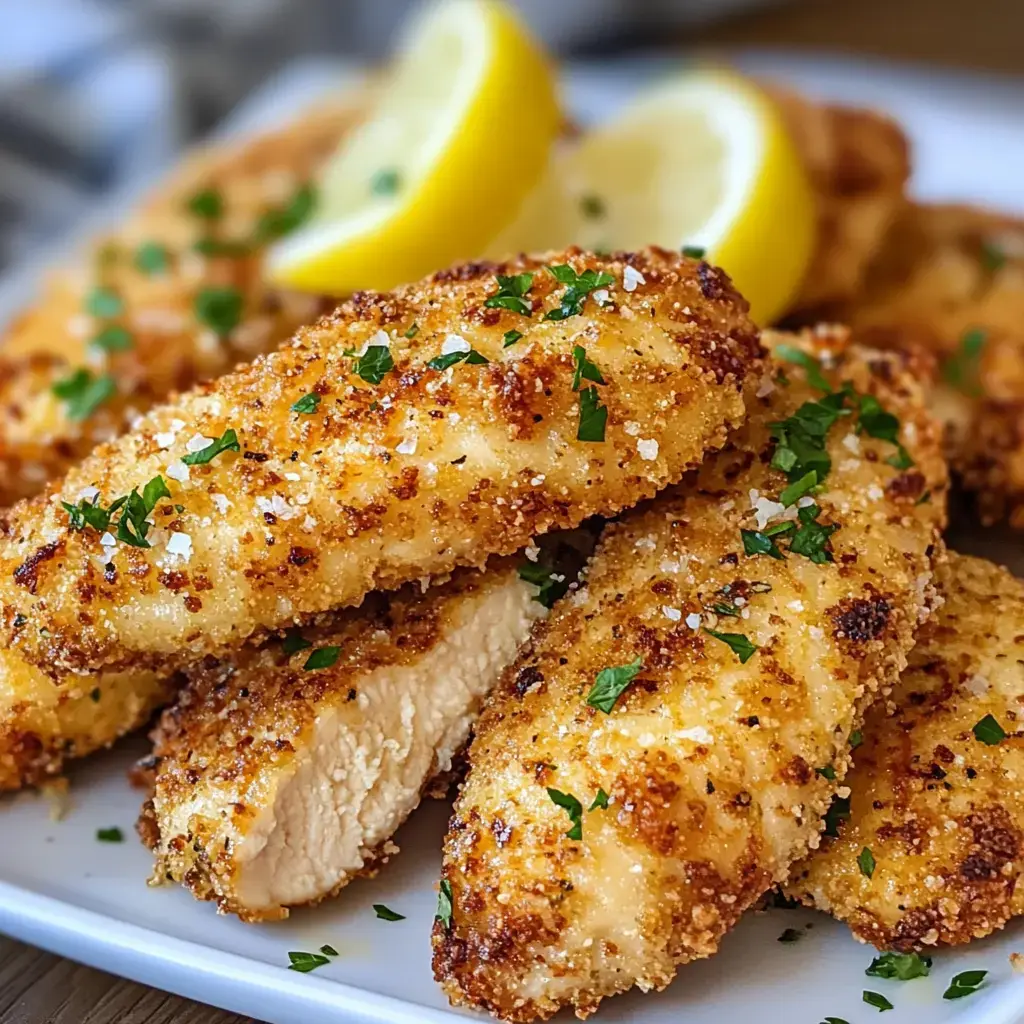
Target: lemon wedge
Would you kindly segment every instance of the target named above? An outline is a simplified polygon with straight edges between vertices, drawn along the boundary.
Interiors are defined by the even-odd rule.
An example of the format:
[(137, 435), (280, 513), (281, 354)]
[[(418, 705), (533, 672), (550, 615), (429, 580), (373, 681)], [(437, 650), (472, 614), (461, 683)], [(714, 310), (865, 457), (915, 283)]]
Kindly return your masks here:
[(270, 279), (296, 289), (339, 295), (362, 289), (386, 289), (417, 278), (461, 258), (475, 257), (514, 214), (545, 171), (561, 120), (553, 71), (546, 57), (508, 7), (497, 0), (443, 0), (427, 7), (414, 21), (366, 121), (346, 139), (328, 163), (320, 181), (318, 211), (308, 225), (276, 246), (268, 258)]
[(708, 260), (724, 268), (750, 303), (755, 320), (767, 324), (781, 314), (796, 295), (812, 255), (816, 229), (816, 202), (804, 166), (773, 104), (748, 80), (724, 70), (703, 68), (668, 79), (651, 88), (608, 124), (596, 127), (559, 155), (532, 195), (523, 204), (515, 221), (504, 229), (487, 248), (491, 255), (563, 246), (571, 242), (595, 250), (634, 249), (646, 245), (703, 250)]

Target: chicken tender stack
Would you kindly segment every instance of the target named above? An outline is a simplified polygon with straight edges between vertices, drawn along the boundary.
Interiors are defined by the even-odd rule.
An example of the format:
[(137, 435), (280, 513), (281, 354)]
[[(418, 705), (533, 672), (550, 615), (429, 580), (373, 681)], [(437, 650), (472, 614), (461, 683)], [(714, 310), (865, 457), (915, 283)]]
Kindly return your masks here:
[(452, 907), (434, 926), (434, 972), (455, 1005), (481, 1007), (508, 1021), (544, 1020), (568, 1005), (585, 1017), (609, 994), (667, 986), (680, 963), (710, 955), (741, 914), (817, 842), (823, 814), (849, 766), (849, 741), (869, 703), (895, 683), (931, 598), (932, 560), (940, 552), (946, 482), (938, 428), (926, 412), (921, 388), (900, 358), (844, 346), (842, 336), (773, 340), (776, 354), (788, 362), (765, 380), (733, 447), (708, 461), (693, 486), (668, 493), (608, 526), (581, 592), (560, 602), (504, 677), (481, 717), (445, 845), (442, 896)]
[(1024, 910), (1024, 889), (1019, 885), (1024, 862), (1024, 798), (1019, 723), (1024, 682), (1024, 586), (1004, 570), (980, 559), (953, 554), (937, 576), (945, 602), (921, 632), (907, 668), (891, 697), (897, 712), (890, 716), (884, 703), (872, 708), (864, 724), (864, 743), (854, 752), (855, 764), (846, 780), (851, 794), (836, 815), (838, 834), (794, 871), (786, 892), (847, 922), (856, 936), (883, 949), (926, 950), (940, 944), (960, 944), (992, 933)]
[(40, 497), (9, 512), (0, 549), (0, 593), (6, 642), (49, 671), (134, 667), (169, 672), (199, 657), (234, 650), (250, 636), (304, 622), (317, 613), (358, 603), (367, 592), (446, 572), (524, 547), (535, 534), (575, 525), (591, 514), (612, 515), (677, 480), (743, 418), (743, 380), (760, 367), (761, 347), (745, 306), (723, 273), (702, 262), (653, 249), (604, 259), (576, 251), (501, 265), (466, 264), (389, 294), (360, 294), (277, 352), (159, 408), (116, 442), (101, 447)]

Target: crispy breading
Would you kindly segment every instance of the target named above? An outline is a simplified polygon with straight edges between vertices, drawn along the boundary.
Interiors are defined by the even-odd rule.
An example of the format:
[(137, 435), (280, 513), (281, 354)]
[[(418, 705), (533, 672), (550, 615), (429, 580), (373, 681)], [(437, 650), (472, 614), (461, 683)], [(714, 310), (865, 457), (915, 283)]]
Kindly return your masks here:
[[(144, 811), (141, 831), (158, 853), (154, 881), (182, 881), (198, 898), (216, 900), (219, 910), (253, 921), (286, 917), (289, 907), (330, 897), (359, 874), (371, 873), (397, 849), (390, 837), (418, 803), (425, 788), (462, 747), (481, 703), (545, 609), (536, 599), (537, 587), (520, 579), (514, 560), (497, 560), (487, 571), (461, 570), (452, 581), (423, 593), (415, 584), (389, 595), (374, 594), (359, 608), (334, 614), (302, 636), (311, 645), (289, 656), (276, 641), (260, 649), (247, 648), (224, 662), (195, 670), (176, 705), (164, 713), (155, 734), (155, 793)], [(327, 668), (307, 671), (302, 668), (312, 651), (337, 647), (337, 660)]]
[[(841, 338), (821, 336), (816, 341), (837, 350), (829, 378), (873, 395), (900, 421), (900, 438), (916, 464), (909, 470), (888, 465), (895, 446), (857, 432), (857, 415), (841, 416), (827, 433), (832, 469), (818, 494), (819, 522), (839, 527), (830, 540), (835, 561), (817, 562), (792, 550), (778, 533), (779, 556), (745, 553), (740, 529), (766, 529), (795, 514), (773, 501), (787, 484), (785, 475), (772, 467), (771, 425), (821, 396), (794, 365), (767, 381), (733, 447), (707, 461), (694, 486), (671, 491), (608, 527), (579, 595), (562, 599), (503, 678), (480, 719), (445, 844), (442, 877), (451, 894), (451, 922), (434, 924), (434, 972), (454, 1004), (482, 1008), (509, 1022), (543, 1019), (570, 1005), (584, 1018), (607, 996), (638, 986), (644, 990), (667, 986), (681, 963), (714, 953), (724, 932), (818, 840), (821, 817), (848, 767), (848, 740), (868, 704), (896, 681), (931, 596), (932, 560), (941, 549), (946, 479), (938, 429), (925, 410), (922, 389), (898, 358), (842, 346)], [(608, 714), (587, 704), (591, 688), (604, 670), (632, 665), (639, 672)], [(577, 815), (565, 809), (566, 795), (580, 801)], [(566, 835), (578, 817), (582, 838)], [(814, 771), (831, 763), (834, 778)]]
[[(575, 525), (592, 514), (614, 514), (679, 479), (709, 449), (719, 447), (744, 414), (742, 383), (763, 354), (745, 303), (722, 271), (659, 249), (602, 258), (573, 250), (501, 264), (464, 264), (388, 294), (361, 293), (278, 351), (154, 411), (121, 439), (101, 447), (43, 495), (9, 511), (0, 548), (0, 593), (6, 642), (49, 671), (132, 667), (171, 670), (197, 657), (235, 647), (254, 634), (301, 622), (316, 613), (358, 603), (365, 594), (518, 550), (539, 533)], [(171, 495), (157, 500), (145, 547), (133, 546), (91, 526), (76, 530), (62, 505), (94, 487), (104, 505), (161, 475)], [(586, 298), (581, 313), (554, 320), (568, 290), (544, 264), (609, 275), (607, 302)], [(531, 274), (532, 315), (486, 305), (500, 288), (495, 275)], [(588, 401), (608, 411), (606, 439), (577, 440), (578, 424)], [(238, 446), (190, 468), (181, 459), (232, 430)], [(481, 355), (441, 370), (427, 365), (445, 353), (467, 356), (470, 348)], [(574, 347), (597, 366), (579, 364), (578, 391), (574, 389)], [(117, 532), (124, 536), (129, 508), (120, 508)]]
[(948, 456), (967, 489), (976, 494), (981, 518), (990, 523), (1008, 516), (1012, 525), (1024, 528), (1024, 222), (973, 207), (912, 205), (895, 226), (871, 269), (862, 293), (830, 314), (852, 325), (864, 342), (892, 347), (919, 345), (933, 352), (943, 366), (943, 378), (936, 388), (935, 403), (948, 428)]
[(904, 190), (910, 171), (908, 142), (898, 124), (877, 111), (819, 103), (773, 84), (766, 87), (769, 95), (776, 101), (810, 176), (818, 202), (818, 238), (814, 258), (794, 308), (804, 310), (851, 297), (859, 290), (869, 263), (905, 202)]
[[(72, 265), (51, 275), (38, 299), (6, 328), (0, 352), (0, 507), (36, 493), (99, 443), (118, 435), (140, 414), (175, 391), (230, 370), (236, 363), (272, 349), (333, 304), (312, 296), (282, 292), (263, 280), (261, 255), (270, 234), (258, 227), (265, 213), (287, 209), (346, 131), (356, 121), (364, 100), (355, 94), (306, 113), (286, 127), (242, 142), (230, 142), (191, 157), (112, 233), (95, 241)], [(70, 418), (68, 403), (51, 389), (81, 369), (113, 377), (117, 391), (82, 421)], [(208, 289), (231, 289), (241, 303), (236, 326), (219, 333), (199, 318), (197, 304)], [(204, 218), (189, 211), (189, 199), (203, 190), (215, 191), (224, 208), (221, 216)], [(192, 249), (202, 237), (243, 244), (243, 251), (206, 256)], [(115, 304), (108, 315), (92, 316), (88, 306), (98, 287), (111, 291)], [(108, 352), (92, 342), (107, 327), (125, 328), (127, 335), (109, 335), (111, 344), (131, 346)], [(157, 245), (161, 250), (147, 250), (153, 270), (145, 271), (136, 263), (141, 247)]]
[[(869, 712), (849, 776), (849, 817), (838, 823), (838, 838), (825, 839), (820, 850), (794, 870), (786, 892), (847, 922), (857, 937), (884, 949), (925, 950), (940, 944), (959, 944), (990, 934), (1024, 911), (1024, 887), (1019, 883), (1024, 862), (1024, 767), (1018, 762), (1021, 707), (1024, 685), (1024, 585), (1003, 569), (985, 560), (953, 554), (937, 576), (945, 602), (920, 633), (908, 667), (892, 695), (895, 715), (882, 702)], [(973, 728), (990, 714), (1008, 737), (990, 745), (975, 736)], [(857, 863), (863, 849), (870, 849), (875, 865), (869, 877)]]

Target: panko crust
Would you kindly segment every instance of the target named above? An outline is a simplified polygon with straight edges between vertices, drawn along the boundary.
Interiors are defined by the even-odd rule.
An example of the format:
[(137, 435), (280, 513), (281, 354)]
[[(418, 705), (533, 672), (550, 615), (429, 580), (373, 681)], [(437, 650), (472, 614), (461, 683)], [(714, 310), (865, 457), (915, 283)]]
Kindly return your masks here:
[[(785, 476), (771, 467), (770, 425), (819, 395), (793, 365), (775, 368), (731, 447), (707, 461), (694, 486), (675, 488), (608, 527), (579, 595), (561, 600), (505, 675), (481, 717), (469, 755), (470, 771), (456, 803), (445, 844), (442, 875), (452, 895), (452, 926), (434, 923), (434, 973), (454, 1005), (479, 1007), (508, 1022), (546, 1019), (567, 1005), (586, 1018), (608, 994), (667, 986), (682, 962), (711, 955), (736, 920), (818, 840), (822, 816), (848, 767), (848, 740), (870, 702), (895, 683), (932, 596), (932, 560), (940, 555), (946, 485), (939, 431), (925, 410), (921, 388), (899, 358), (845, 346), (844, 335), (773, 339), (835, 354), (828, 379), (876, 396), (901, 422), (900, 438), (914, 459), (915, 487), (905, 486), (906, 472), (887, 465), (893, 446), (855, 433), (853, 418), (840, 419), (828, 435), (833, 467), (818, 500), (822, 522), (838, 524), (832, 563), (817, 564), (792, 552), (782, 560), (745, 553), (739, 530), (756, 527), (752, 505), (784, 488)], [(643, 667), (607, 717), (586, 702), (599, 671), (638, 660)], [(570, 815), (550, 798), (547, 787), (575, 796), (582, 804), (582, 840), (569, 840)], [(746, 663), (705, 629), (741, 634), (759, 647)], [(608, 795), (608, 809), (593, 806), (602, 791)], [(814, 771), (831, 763), (834, 779)]]
[[(303, 114), (286, 127), (245, 140), (226, 143), (193, 155), (113, 232), (94, 241), (73, 263), (51, 275), (37, 301), (6, 327), (0, 358), (0, 507), (33, 495), (100, 444), (123, 432), (137, 416), (171, 393), (230, 370), (236, 363), (272, 349), (330, 307), (328, 301), (271, 287), (262, 274), (264, 243), (248, 245), (243, 254), (203, 256), (192, 248), (200, 238), (212, 236), (222, 241), (250, 240), (266, 212), (285, 208), (358, 118), (366, 100), (355, 92)], [(73, 420), (51, 387), (81, 368), (114, 377), (117, 392), (82, 421)], [(196, 317), (195, 298), (206, 288), (235, 288), (243, 302), (238, 325), (220, 337)], [(131, 349), (107, 353), (90, 344), (102, 328), (115, 324), (131, 332)], [(88, 298), (98, 286), (115, 292), (124, 308), (114, 316), (97, 318), (88, 312)], [(188, 211), (189, 200), (203, 189), (218, 192), (225, 210), (217, 219), (204, 219)], [(138, 247), (155, 243), (166, 250), (166, 269), (152, 274), (136, 266)]]
[[(187, 661), (237, 646), (254, 633), (282, 628), (329, 609), (358, 603), (364, 594), (517, 550), (539, 533), (575, 525), (592, 514), (614, 514), (677, 480), (743, 419), (743, 380), (760, 365), (762, 351), (745, 303), (721, 270), (659, 249), (601, 257), (572, 250), (498, 264), (466, 263), (389, 294), (358, 294), (282, 349), (152, 412), (125, 436), (99, 449), (41, 496), (8, 512), (0, 545), (0, 592), (5, 640), (49, 671), (133, 666), (170, 670)], [(84, 489), (98, 488), (104, 504), (162, 474), (172, 494), (154, 510), (153, 547), (105, 546), (97, 529), (73, 530), (60, 501), (76, 502)], [(558, 305), (565, 290), (544, 265), (562, 264), (612, 275), (605, 304), (588, 297), (581, 313), (556, 322), (540, 315)], [(576, 345), (598, 366), (604, 384), (582, 381), (608, 410), (605, 441), (576, 440), (581, 398), (572, 385)], [(485, 305), (498, 291), (497, 275), (532, 273), (532, 316)], [(386, 338), (395, 366), (375, 384), (360, 378), (353, 352)], [(186, 450), (234, 429), (240, 447), (183, 473)], [(456, 335), (489, 361), (435, 369), (427, 366)], [(307, 394), (320, 398), (310, 415), (291, 410)], [(512, 329), (523, 337), (505, 346)]]
[[(889, 702), (872, 708), (864, 724), (864, 744), (854, 752), (855, 763), (848, 776), (851, 816), (838, 826), (838, 838), (824, 840), (822, 848), (794, 870), (786, 889), (790, 895), (846, 921), (857, 938), (881, 948), (908, 951), (965, 943), (999, 929), (1024, 910), (1024, 890), (1019, 883), (1024, 864), (1024, 769), (1019, 760), (1023, 733), (1019, 729), (1024, 693), (1024, 585), (1003, 569), (981, 559), (950, 553), (949, 562), (937, 575), (944, 603), (921, 631), (909, 664)], [(1008, 736), (991, 747), (975, 738), (973, 727), (988, 714), (994, 716)], [(870, 879), (859, 870), (857, 859), (864, 847), (871, 849), (876, 864)]]
[(766, 90), (779, 107), (785, 123), (809, 173), (818, 206), (818, 240), (807, 276), (793, 308), (810, 311), (825, 304), (849, 299), (859, 291), (869, 265), (905, 203), (904, 191), (910, 172), (909, 145), (899, 124), (878, 111), (823, 104), (772, 84)]
[[(1024, 527), (1024, 243), (1024, 222), (973, 206), (910, 205), (890, 232), (871, 269), (862, 292), (846, 303), (830, 310), (830, 315), (852, 325), (859, 339), (885, 348), (919, 346), (931, 351), (943, 368), (933, 401), (947, 428), (947, 455), (967, 490), (976, 495), (978, 512), (986, 524), (1008, 518), (1014, 527)], [(964, 342), (977, 331), (981, 343), (976, 356), (965, 356)]]

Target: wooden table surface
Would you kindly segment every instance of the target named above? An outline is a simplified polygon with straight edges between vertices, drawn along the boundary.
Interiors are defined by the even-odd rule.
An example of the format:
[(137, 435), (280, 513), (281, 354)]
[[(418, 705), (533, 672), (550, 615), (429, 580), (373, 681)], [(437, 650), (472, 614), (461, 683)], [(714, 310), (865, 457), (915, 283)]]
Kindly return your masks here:
[[(765, 10), (721, 24), (686, 40), (724, 46), (755, 45), (865, 54), (1000, 72), (1024, 73), (1024, 4), (1019, 0), (972, 0), (968, 15), (961, 0), (803, 0), (781, 8)], [(0, 936), (0, 1024), (239, 1024), (248, 1019), (103, 973)]]

